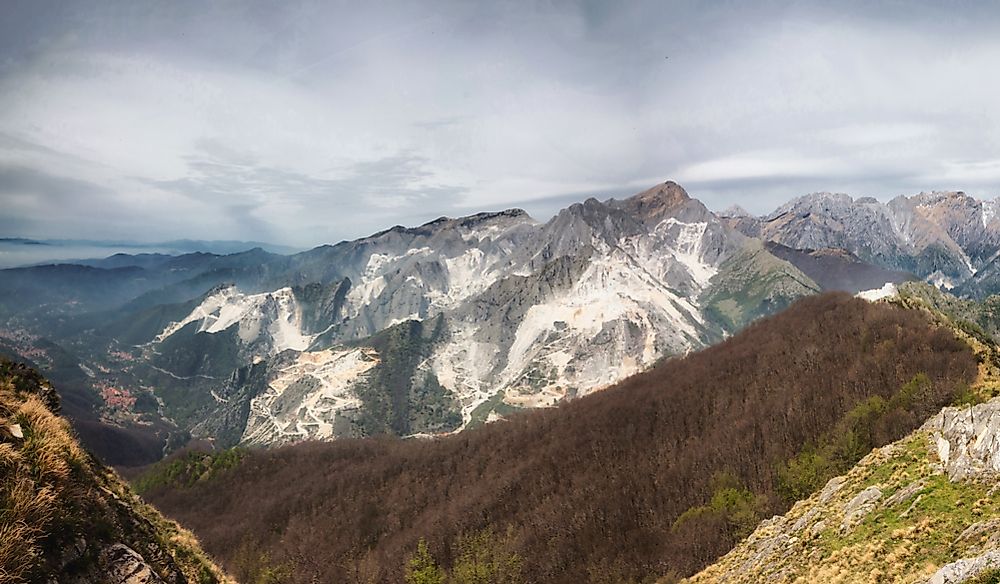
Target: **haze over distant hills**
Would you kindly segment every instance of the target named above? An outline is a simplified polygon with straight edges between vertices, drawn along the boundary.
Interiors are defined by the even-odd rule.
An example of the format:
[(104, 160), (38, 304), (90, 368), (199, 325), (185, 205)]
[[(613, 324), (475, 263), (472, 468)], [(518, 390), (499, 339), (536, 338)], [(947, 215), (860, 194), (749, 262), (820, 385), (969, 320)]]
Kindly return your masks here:
[(94, 260), (106, 258), (113, 255), (178, 255), (197, 252), (221, 254), (237, 253), (258, 247), (270, 252), (286, 254), (300, 251), (293, 247), (260, 242), (233, 241), (175, 240), (159, 242), (145, 242), (101, 240), (37, 239), (14, 237), (2, 237), (0, 241), (0, 268), (5, 268), (52, 263), (67, 263), (92, 264)]

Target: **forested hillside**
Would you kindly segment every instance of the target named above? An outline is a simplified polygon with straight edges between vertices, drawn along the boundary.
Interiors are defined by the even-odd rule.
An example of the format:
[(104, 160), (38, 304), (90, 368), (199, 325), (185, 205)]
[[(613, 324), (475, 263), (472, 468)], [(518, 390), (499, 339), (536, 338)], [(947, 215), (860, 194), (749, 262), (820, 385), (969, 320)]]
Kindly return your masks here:
[[(192, 529), (238, 578), (247, 581), (274, 574), (288, 582), (401, 582), (409, 575), (450, 573), (458, 583), (470, 569), (491, 572), (493, 582), (626, 582), (692, 574), (732, 547), (764, 517), (783, 512), (801, 495), (849, 468), (872, 448), (905, 436), (943, 406), (961, 397), (976, 374), (976, 360), (967, 345), (919, 312), (834, 294), (806, 299), (714, 347), (668, 362), (604, 391), (552, 408), (519, 415), (454, 436), (432, 440), (374, 439), (302, 444), (265, 451), (251, 451), (213, 471), (170, 480), (179, 473), (159, 473), (162, 480), (146, 482), (154, 504)], [(179, 468), (202, 456), (173, 461)]]

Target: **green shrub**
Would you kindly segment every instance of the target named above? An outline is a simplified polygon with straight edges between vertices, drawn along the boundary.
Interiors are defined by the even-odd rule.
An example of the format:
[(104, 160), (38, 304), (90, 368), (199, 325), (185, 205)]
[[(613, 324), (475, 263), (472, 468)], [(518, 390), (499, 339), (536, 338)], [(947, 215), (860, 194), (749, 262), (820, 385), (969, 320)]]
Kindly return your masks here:
[(214, 452), (192, 451), (171, 459), (160, 462), (133, 481), (133, 488), (137, 493), (142, 494), (158, 488), (185, 488), (193, 486), (198, 480), (203, 480), (235, 467), (241, 462), (246, 455), (246, 450), (241, 448), (235, 448)]
[(450, 573), (438, 565), (431, 553), (424, 539), (419, 540), (416, 551), (405, 564), (405, 580), (407, 584), (492, 584), (520, 584), (524, 582), (521, 557), (513, 551), (511, 530), (501, 537), (496, 534), (493, 529), (489, 528), (471, 534), (460, 536), (453, 545), (453, 550), (456, 555)]
[(445, 580), (445, 573), (436, 563), (433, 557), (430, 553), (425, 540), (421, 539), (415, 552), (408, 561), (406, 565), (405, 580), (407, 584), (444, 584)]
[(522, 562), (520, 556), (510, 550), (510, 533), (503, 537), (497, 536), (493, 530), (489, 528), (471, 535), (458, 538), (458, 555), (452, 569), (450, 584), (518, 584), (522, 582)]
[(711, 516), (723, 519), (735, 537), (739, 539), (749, 534), (760, 521), (760, 512), (764, 505), (764, 501), (742, 485), (735, 476), (727, 472), (721, 472), (714, 475), (711, 480), (712, 495), (708, 504), (690, 508), (680, 515), (672, 526), (675, 531), (686, 524), (702, 522)]
[[(777, 476), (779, 493), (790, 503), (807, 497), (820, 488), (830, 479), (845, 472), (876, 447), (898, 437), (899, 419), (908, 416), (920, 416), (944, 404), (936, 404), (941, 398), (935, 396), (934, 385), (926, 374), (918, 373), (887, 400), (879, 396), (873, 396), (856, 405), (838, 422), (833, 430), (823, 435), (816, 444), (807, 445), (795, 456), (778, 467)], [(977, 399), (965, 384), (952, 395), (951, 401), (967, 401)]]
[(989, 569), (977, 575), (968, 581), (968, 584), (1000, 584), (1000, 569)]

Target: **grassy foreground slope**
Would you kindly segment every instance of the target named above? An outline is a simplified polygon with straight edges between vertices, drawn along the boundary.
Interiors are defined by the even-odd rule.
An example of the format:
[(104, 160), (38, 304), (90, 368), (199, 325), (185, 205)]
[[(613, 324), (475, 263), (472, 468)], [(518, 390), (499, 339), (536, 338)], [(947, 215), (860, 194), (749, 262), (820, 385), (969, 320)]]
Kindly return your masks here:
[(796, 505), (786, 514), (763, 522), (747, 539), (714, 565), (686, 581), (690, 584), (725, 582), (735, 584), (765, 582), (852, 584), (907, 583), (956, 584), (963, 582), (982, 584), (1000, 582), (1000, 397), (989, 402), (965, 408), (947, 408), (910, 436), (869, 454), (847, 474), (830, 480), (820, 491)]
[(0, 583), (40, 582), (116, 584), (161, 583), (211, 583), (228, 581), (222, 572), (207, 558), (192, 535), (141, 501), (113, 471), (102, 465), (80, 447), (67, 422), (59, 416), (59, 396), (35, 370), (0, 359)]
[[(244, 581), (398, 583), (424, 574), (435, 582), (494, 582), (516, 583), (649, 582), (666, 573), (689, 576), (727, 551), (765, 517), (786, 511), (796, 498), (789, 494), (845, 471), (873, 448), (901, 438), (966, 391), (978, 368), (969, 346), (919, 312), (856, 300), (843, 293), (806, 298), (777, 316), (765, 319), (717, 346), (663, 364), (604, 391), (550, 409), (521, 414), (457, 435), (435, 440), (372, 439), (300, 444), (267, 451), (248, 451), (233, 466), (194, 456), (213, 472), (159, 472), (166, 480), (147, 482), (149, 501), (190, 527), (235, 576)], [(797, 464), (806, 443), (822, 447), (822, 467)]]

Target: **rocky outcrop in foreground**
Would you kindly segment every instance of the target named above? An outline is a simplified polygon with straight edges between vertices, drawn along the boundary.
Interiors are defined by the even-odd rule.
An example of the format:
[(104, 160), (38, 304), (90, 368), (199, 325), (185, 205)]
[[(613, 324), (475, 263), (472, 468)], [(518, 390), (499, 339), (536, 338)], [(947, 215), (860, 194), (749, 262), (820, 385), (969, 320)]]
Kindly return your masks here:
[(924, 425), (923, 430), (928, 431), (935, 441), (936, 452), (944, 470), (952, 480), (969, 479), (977, 479), (985, 477), (996, 477), (1000, 472), (1000, 401), (993, 400), (972, 408), (947, 408)]
[(947, 407), (907, 438), (872, 452), (847, 474), (830, 480), (822, 490), (794, 506), (787, 514), (764, 521), (747, 539), (713, 565), (687, 581), (692, 583), (813, 582), (843, 583), (894, 582), (929, 584), (952, 584), (990, 581), (1000, 570), (1000, 397), (972, 407)]

